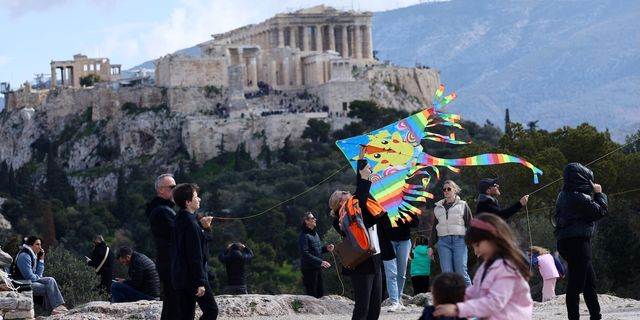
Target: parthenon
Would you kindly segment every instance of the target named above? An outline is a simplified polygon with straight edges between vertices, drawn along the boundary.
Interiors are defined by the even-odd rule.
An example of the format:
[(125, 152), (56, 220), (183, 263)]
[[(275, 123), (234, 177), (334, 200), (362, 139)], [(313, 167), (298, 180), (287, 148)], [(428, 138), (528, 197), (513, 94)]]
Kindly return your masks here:
[(340, 11), (323, 5), (288, 13), (279, 14), (261, 23), (249, 25), (223, 33), (214, 35), (212, 40), (200, 44), (201, 56), (197, 58), (168, 55), (158, 60), (156, 71), (156, 84), (162, 87), (193, 86), (211, 85), (229, 87), (231, 96), (240, 97), (244, 91), (256, 90), (258, 83), (265, 83), (277, 89), (300, 89), (335, 81), (352, 81), (351, 69), (353, 65), (376, 64), (373, 56), (371, 27), (372, 12)]

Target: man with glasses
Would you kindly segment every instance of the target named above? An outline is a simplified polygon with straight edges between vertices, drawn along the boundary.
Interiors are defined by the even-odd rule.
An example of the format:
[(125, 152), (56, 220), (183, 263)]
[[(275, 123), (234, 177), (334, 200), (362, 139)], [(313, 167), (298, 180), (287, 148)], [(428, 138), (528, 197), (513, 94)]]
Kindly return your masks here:
[(306, 212), (302, 218), (301, 232), (298, 243), (301, 256), (301, 269), (303, 276), (303, 283), (305, 287), (307, 295), (319, 298), (324, 295), (324, 291), (321, 273), (321, 269), (331, 267), (331, 264), (327, 261), (322, 260), (322, 254), (328, 252), (332, 252), (334, 248), (333, 244), (322, 246), (320, 238), (316, 230), (316, 219), (312, 212)]
[(519, 201), (504, 209), (500, 208), (497, 198), (501, 193), (497, 181), (499, 179), (482, 178), (478, 185), (479, 196), (476, 210), (476, 214), (485, 213), (492, 213), (497, 215), (506, 220), (516, 213), (527, 204), (529, 195), (523, 196)]
[(150, 230), (153, 236), (156, 248), (156, 267), (159, 275), (161, 287), (161, 295), (163, 302), (163, 306), (161, 315), (161, 319), (175, 319), (179, 318), (177, 296), (171, 282), (170, 268), (171, 264), (170, 247), (172, 242), (171, 235), (174, 229), (176, 212), (173, 210), (174, 204), (172, 191), (177, 186), (172, 174), (167, 173), (159, 176), (155, 180), (155, 185), (156, 195), (146, 206), (146, 214), (149, 220), (150, 226)]

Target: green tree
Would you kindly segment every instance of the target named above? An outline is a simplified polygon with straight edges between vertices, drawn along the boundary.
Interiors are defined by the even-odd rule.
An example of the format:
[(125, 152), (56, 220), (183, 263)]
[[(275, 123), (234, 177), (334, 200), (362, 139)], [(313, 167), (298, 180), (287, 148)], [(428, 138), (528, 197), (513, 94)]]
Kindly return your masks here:
[(99, 75), (95, 74), (90, 74), (86, 76), (80, 78), (80, 85), (84, 87), (89, 87), (94, 85), (95, 83), (100, 82), (101, 79)]

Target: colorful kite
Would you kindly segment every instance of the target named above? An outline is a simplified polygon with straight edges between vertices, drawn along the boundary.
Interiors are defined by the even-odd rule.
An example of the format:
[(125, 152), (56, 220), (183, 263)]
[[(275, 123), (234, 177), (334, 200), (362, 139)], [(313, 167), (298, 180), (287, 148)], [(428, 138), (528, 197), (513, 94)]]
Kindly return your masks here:
[(533, 171), (534, 183), (538, 184), (538, 176), (543, 172), (526, 160), (506, 154), (483, 154), (466, 158), (452, 159), (439, 158), (424, 152), (420, 142), (424, 139), (452, 144), (470, 144), (471, 141), (458, 141), (453, 132), (448, 136), (431, 132), (427, 129), (438, 126), (448, 126), (463, 129), (458, 121), (462, 118), (458, 115), (441, 112), (443, 107), (456, 98), (455, 92), (443, 98), (444, 86), (441, 84), (435, 95), (432, 107), (394, 123), (366, 134), (335, 142), (351, 164), (352, 168), (356, 170), (356, 160), (362, 148), (365, 148), (365, 158), (370, 162), (373, 171), (371, 193), (378, 202), (387, 210), (393, 226), (400, 220), (410, 221), (411, 217), (405, 213), (419, 214), (420, 210), (414, 205), (418, 202), (426, 202), (427, 198), (434, 199), (433, 195), (426, 190), (432, 176), (427, 172), (430, 168), (439, 180), (439, 167), (444, 167), (458, 173), (461, 166), (471, 166), (492, 165), (508, 163), (520, 163)]

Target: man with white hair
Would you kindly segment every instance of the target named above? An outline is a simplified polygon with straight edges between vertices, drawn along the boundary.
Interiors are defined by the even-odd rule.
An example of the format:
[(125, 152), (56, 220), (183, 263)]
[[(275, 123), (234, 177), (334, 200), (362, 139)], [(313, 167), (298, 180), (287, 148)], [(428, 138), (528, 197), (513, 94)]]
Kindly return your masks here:
[(159, 275), (161, 286), (161, 295), (163, 302), (163, 306), (161, 316), (162, 320), (176, 319), (179, 317), (178, 308), (175, 291), (171, 282), (171, 276), (170, 272), (171, 262), (170, 249), (172, 241), (171, 237), (174, 227), (176, 214), (173, 208), (175, 204), (173, 200), (172, 192), (176, 185), (176, 183), (172, 174), (167, 173), (161, 175), (156, 178), (155, 183), (156, 196), (146, 205), (146, 212), (150, 225), (150, 230), (153, 236), (156, 248), (156, 267)]

